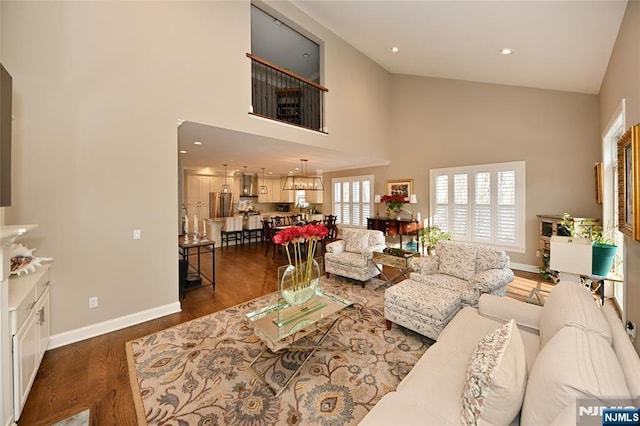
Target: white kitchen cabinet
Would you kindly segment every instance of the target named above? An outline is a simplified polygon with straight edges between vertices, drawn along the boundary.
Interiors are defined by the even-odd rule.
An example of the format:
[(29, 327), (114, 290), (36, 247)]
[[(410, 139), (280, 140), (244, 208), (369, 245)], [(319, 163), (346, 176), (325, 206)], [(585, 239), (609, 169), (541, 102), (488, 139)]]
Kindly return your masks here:
[(284, 190), (282, 189), (286, 180), (286, 177), (282, 177), (280, 180), (279, 186), (280, 192), (280, 198), (277, 202), (290, 203), (294, 201), (294, 199), (295, 191), (291, 190)]
[(12, 338), (13, 356), (13, 387), (14, 415), (15, 421), (19, 418), (38, 370), (41, 361), (48, 346), (50, 337), (49, 265), (44, 265), (33, 272), (19, 277), (13, 277), (9, 279), (9, 319)]
[(260, 185), (264, 184), (267, 188), (269, 194), (258, 194), (258, 202), (261, 203), (278, 202), (281, 198), (281, 181), (279, 177), (274, 178), (265, 178), (264, 180), (260, 179)]
[[(187, 204), (186, 202), (187, 215), (190, 221), (190, 228), (191, 230), (193, 225), (191, 222), (193, 219), (194, 214), (200, 219), (208, 218), (210, 214), (209, 203), (209, 194), (212, 190), (211, 185), (213, 177), (205, 175), (187, 175), (187, 187), (186, 194)], [(218, 191), (219, 187), (214, 190)]]
[(323, 203), (323, 191), (305, 191), (305, 201), (309, 203), (319, 204)]

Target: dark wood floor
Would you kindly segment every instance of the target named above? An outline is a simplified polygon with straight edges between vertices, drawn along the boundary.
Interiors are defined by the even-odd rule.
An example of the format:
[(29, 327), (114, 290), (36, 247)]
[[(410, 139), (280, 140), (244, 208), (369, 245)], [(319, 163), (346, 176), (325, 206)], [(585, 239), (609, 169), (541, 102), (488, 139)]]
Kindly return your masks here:
[[(47, 351), (19, 421), (19, 425), (48, 425), (90, 407), (92, 425), (136, 425), (136, 417), (129, 380), (125, 349), (125, 342), (275, 291), (277, 286), (277, 267), (287, 262), (283, 256), (264, 256), (264, 247), (255, 243), (251, 246), (222, 248), (216, 249), (216, 293), (208, 286), (188, 291), (182, 303), (182, 312), (170, 315), (90, 339)], [(507, 296), (526, 301), (532, 287), (548, 288), (549, 284), (540, 280), (538, 274), (516, 271), (516, 281), (509, 285)], [(210, 268), (210, 255), (202, 255), (202, 268)]]

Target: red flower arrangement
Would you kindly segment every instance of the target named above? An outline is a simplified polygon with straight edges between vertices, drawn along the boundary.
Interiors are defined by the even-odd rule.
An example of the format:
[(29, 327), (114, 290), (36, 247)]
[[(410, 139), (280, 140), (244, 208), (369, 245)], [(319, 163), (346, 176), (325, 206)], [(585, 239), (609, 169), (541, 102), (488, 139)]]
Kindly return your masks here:
[[(301, 285), (309, 282), (311, 278), (312, 266), (318, 241), (328, 235), (328, 228), (322, 224), (309, 224), (302, 226), (293, 226), (280, 231), (273, 236), (273, 242), (284, 246), (286, 250), (289, 264), (294, 265), (299, 273), (293, 276), (294, 285)], [(303, 257), (302, 246), (308, 240), (307, 256)], [(304, 261), (307, 263), (303, 271), (300, 267)], [(288, 249), (291, 244), (292, 250)]]
[(406, 198), (402, 195), (398, 194), (391, 195), (383, 195), (381, 198), (381, 202), (386, 203), (388, 208), (394, 210), (401, 209), (406, 202)]

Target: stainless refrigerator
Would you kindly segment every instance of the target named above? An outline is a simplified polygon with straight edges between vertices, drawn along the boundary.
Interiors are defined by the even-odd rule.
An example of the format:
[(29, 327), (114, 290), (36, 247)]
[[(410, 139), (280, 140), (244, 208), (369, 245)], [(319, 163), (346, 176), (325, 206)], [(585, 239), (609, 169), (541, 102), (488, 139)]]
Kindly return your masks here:
[(233, 197), (232, 193), (210, 192), (210, 218), (219, 217), (227, 217), (233, 215), (232, 209), (233, 201)]

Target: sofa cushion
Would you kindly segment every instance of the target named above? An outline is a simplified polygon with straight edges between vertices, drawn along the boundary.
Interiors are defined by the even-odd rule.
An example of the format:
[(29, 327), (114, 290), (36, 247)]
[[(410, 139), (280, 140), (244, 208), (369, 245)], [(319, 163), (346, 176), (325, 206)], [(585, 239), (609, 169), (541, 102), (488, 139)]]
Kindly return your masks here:
[(342, 231), (345, 243), (345, 251), (353, 253), (360, 253), (364, 252), (367, 248), (369, 244), (369, 237), (368, 233), (358, 229), (346, 229)]
[(630, 399), (624, 375), (612, 348), (602, 336), (587, 329), (575, 327), (564, 327), (543, 347), (535, 361), (528, 380), (521, 416), (521, 426), (534, 426), (551, 424), (567, 405), (575, 404), (576, 398), (591, 398), (604, 403), (606, 399), (615, 398)]
[(614, 351), (626, 378), (628, 387), (633, 401), (633, 405), (637, 407), (640, 406), (640, 359), (625, 331), (620, 318), (614, 308), (606, 302), (602, 309), (605, 318), (609, 324), (612, 334), (612, 347)]
[(386, 394), (373, 408), (359, 424), (363, 425), (398, 426), (414, 426), (418, 424), (441, 425), (455, 425), (460, 423), (461, 396), (469, 353), (463, 353), (448, 345), (443, 345), (436, 343), (428, 349), (398, 386), (397, 391)]
[(339, 253), (330, 253), (328, 251), (325, 255), (325, 261), (331, 262), (347, 266), (358, 268), (364, 268), (368, 266), (368, 258), (360, 253), (345, 252)]
[(503, 269), (509, 267), (509, 257), (505, 251), (483, 246), (477, 246), (476, 265), (476, 272), (485, 271), (491, 269)]
[(416, 273), (410, 273), (410, 279), (423, 283), (427, 285), (437, 287), (448, 290), (460, 295), (461, 301), (465, 306), (475, 305), (478, 301), (479, 295), (474, 292), (470, 287), (468, 281), (448, 275), (440, 274), (425, 275)]
[(604, 338), (610, 346), (612, 342), (611, 331), (607, 322), (588, 289), (576, 283), (564, 281), (557, 284), (548, 296), (542, 309), (540, 320), (540, 341), (541, 347), (545, 346), (559, 330), (566, 326), (579, 327), (591, 330)]
[(476, 272), (476, 246), (471, 244), (449, 241), (439, 241), (436, 247), (436, 251), (440, 259), (439, 272), (442, 274), (450, 275), (465, 280), (470, 280)]
[(482, 339), (470, 357), (463, 394), (462, 420), (463, 424), (508, 424), (512, 422), (520, 410), (525, 388), (527, 371), (524, 346), (514, 319), (509, 322), (496, 328)]

